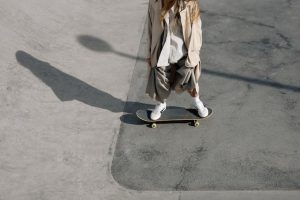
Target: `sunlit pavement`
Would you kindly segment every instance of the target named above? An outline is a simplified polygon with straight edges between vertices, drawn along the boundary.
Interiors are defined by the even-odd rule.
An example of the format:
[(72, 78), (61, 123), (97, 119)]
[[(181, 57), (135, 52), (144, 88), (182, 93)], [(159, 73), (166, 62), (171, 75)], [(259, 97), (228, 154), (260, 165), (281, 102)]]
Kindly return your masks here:
[[(19, 1), (0, 1), (0, 38), (1, 44), (0, 71), (0, 200), (63, 199), (145, 200), (252, 199), (300, 199), (300, 193), (299, 110), (299, 50), (300, 44), (298, 23), (299, 19), (299, 2), (291, 0), (245, 1), (232, 0), (226, 1), (209, 0), (201, 1), (204, 43), (201, 53), (203, 71), (200, 83), (202, 99), (215, 110), (214, 117), (202, 123), (198, 129), (184, 124), (160, 124), (157, 129), (151, 129), (134, 118), (135, 109), (152, 107), (154, 102), (144, 94), (147, 67), (143, 59), (145, 51), (145, 32), (144, 28), (148, 1), (108, 1), (84, 0), (46, 1), (35, 0)], [(189, 96), (172, 94), (168, 106), (189, 106)]]

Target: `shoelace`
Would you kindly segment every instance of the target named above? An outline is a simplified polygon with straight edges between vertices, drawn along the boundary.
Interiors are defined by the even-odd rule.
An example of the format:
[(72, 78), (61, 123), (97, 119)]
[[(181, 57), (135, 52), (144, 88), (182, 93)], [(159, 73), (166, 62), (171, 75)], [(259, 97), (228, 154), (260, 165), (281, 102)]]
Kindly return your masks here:
[(161, 106), (163, 105), (156, 105), (158, 106), (154, 109), (157, 111), (161, 112), (161, 113), (167, 108), (163, 107)]

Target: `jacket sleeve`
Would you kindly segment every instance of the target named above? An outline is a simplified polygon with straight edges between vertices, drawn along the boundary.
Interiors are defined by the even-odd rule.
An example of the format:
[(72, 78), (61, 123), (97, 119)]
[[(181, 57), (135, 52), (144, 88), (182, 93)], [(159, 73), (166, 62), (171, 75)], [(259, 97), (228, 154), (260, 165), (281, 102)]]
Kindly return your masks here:
[(197, 30), (196, 33), (197, 49), (196, 49), (198, 52), (200, 56), (200, 52), (202, 45), (202, 41), (203, 43), (202, 38), (202, 21), (200, 17), (201, 16), (199, 16), (194, 25), (197, 26), (196, 29)]
[[(202, 25), (201, 12), (194, 23), (193, 22), (195, 31), (196, 37), (195, 35), (196, 44), (197, 44), (195, 48), (195, 50), (197, 50), (200, 56), (200, 52), (202, 45)], [(194, 1), (194, 7), (192, 7), (196, 10), (195, 11), (199, 9), (196, 9), (197, 7), (200, 8), (200, 6), (199, 1)], [(198, 11), (200, 12), (200, 10)]]
[(151, 12), (150, 8), (151, 10), (150, 1), (152, 0), (149, 0), (147, 12), (146, 21), (146, 49), (145, 47), (146, 51), (146, 59), (149, 59), (151, 56), (151, 49), (152, 33), (152, 25), (151, 16)]
[(202, 34), (202, 21), (200, 17), (199, 18), (198, 23), (199, 29), (200, 31), (199, 32), (199, 36), (200, 40), (199, 38), (200, 42), (200, 46), (199, 55), (200, 53), (200, 49), (201, 51), (203, 41)]
[(200, 52), (202, 45), (202, 24), (200, 16), (196, 19), (196, 20), (192, 22), (192, 35), (191, 35), (189, 48), (190, 48), (189, 52), (188, 57), (186, 60), (186, 66), (189, 67), (195, 67), (200, 61)]

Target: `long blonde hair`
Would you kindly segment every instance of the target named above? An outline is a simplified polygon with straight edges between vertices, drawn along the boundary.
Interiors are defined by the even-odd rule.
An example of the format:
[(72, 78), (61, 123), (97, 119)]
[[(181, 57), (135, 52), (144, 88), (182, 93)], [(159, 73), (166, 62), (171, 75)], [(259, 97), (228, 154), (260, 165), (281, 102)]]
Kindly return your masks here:
[(191, 16), (191, 22), (194, 22), (200, 15), (200, 9), (199, 0), (160, 0), (162, 1), (162, 7), (160, 15), (160, 22), (162, 23), (164, 19), (165, 16), (173, 6), (174, 4), (175, 19), (172, 26), (174, 26), (177, 24), (180, 17), (179, 11), (180, 12), (181, 10), (179, 9), (183, 9), (183, 7), (184, 1), (187, 2), (193, 1), (193, 6)]

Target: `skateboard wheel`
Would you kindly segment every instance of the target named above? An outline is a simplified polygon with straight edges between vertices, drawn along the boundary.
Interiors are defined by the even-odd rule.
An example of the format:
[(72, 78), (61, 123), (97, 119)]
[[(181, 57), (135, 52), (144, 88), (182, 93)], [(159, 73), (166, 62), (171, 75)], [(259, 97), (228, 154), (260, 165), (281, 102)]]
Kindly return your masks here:
[(156, 128), (157, 126), (157, 124), (156, 123), (152, 123), (151, 126), (151, 128)]
[(199, 121), (194, 121), (194, 126), (197, 127), (200, 125)]

